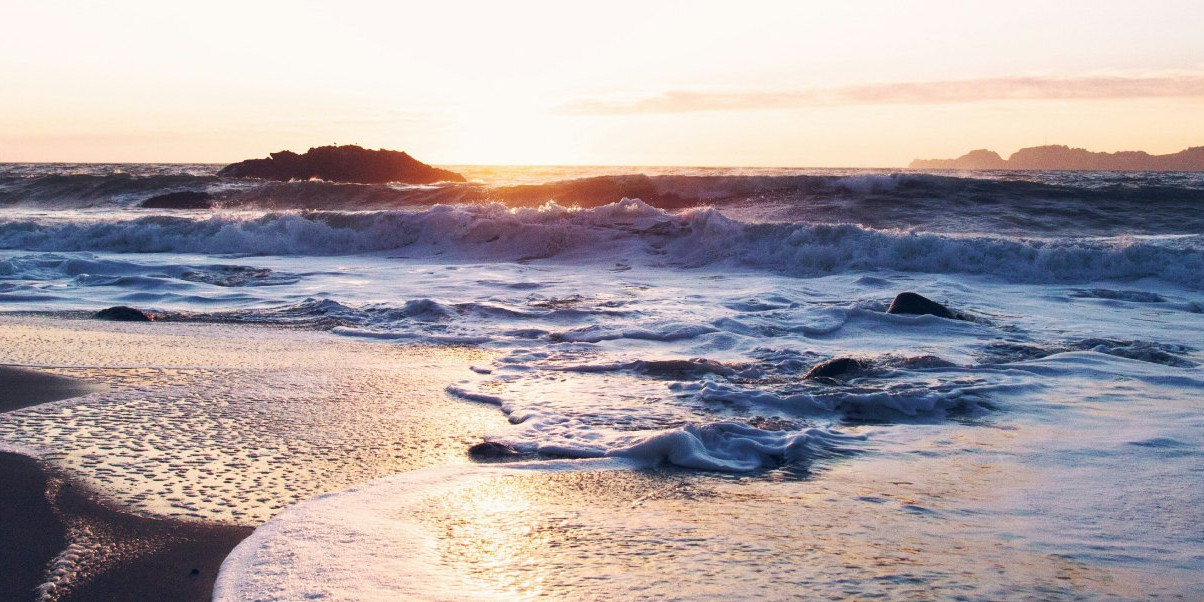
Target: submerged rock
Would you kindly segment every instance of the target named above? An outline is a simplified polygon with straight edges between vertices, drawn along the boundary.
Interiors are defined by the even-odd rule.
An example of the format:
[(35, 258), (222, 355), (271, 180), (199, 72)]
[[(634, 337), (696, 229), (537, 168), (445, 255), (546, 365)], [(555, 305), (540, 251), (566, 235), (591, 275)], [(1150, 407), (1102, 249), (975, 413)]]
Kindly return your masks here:
[(934, 315), (942, 318), (963, 320), (967, 318), (941, 304), (913, 292), (904, 292), (898, 294), (892, 301), (886, 313), (893, 314)]
[(867, 367), (866, 363), (860, 360), (854, 358), (838, 357), (821, 362), (815, 365), (808, 371), (804, 377), (805, 380), (820, 378), (834, 378), (863, 370)]
[(153, 321), (153, 316), (135, 308), (124, 306), (116, 306), (103, 309), (94, 314), (94, 318), (113, 321), (128, 321), (149, 322)]
[(393, 182), (415, 184), (427, 184), (441, 181), (464, 182), (465, 178), (460, 174), (428, 165), (413, 158), (405, 152), (386, 150), (370, 150), (354, 145), (342, 146), (328, 146), (312, 148), (302, 155), (287, 150), (273, 153), (267, 159), (252, 159), (229, 165), (218, 172), (219, 177), (248, 177), (282, 181), (318, 179), (344, 183), (377, 184)]
[(212, 207), (212, 194), (201, 191), (182, 191), (153, 196), (143, 201), (139, 206), (143, 208), (170, 209), (208, 209)]
[(1097, 289), (1078, 289), (1070, 293), (1070, 296), (1076, 298), (1084, 298), (1114, 300), (1125, 301), (1139, 303), (1162, 303), (1166, 302), (1166, 298), (1158, 294), (1153, 292), (1129, 290), (1118, 290), (1095, 288)]
[(708, 374), (715, 374), (723, 376), (730, 376), (736, 374), (735, 370), (718, 362), (703, 358), (692, 358), (688, 360), (641, 360), (633, 363), (631, 367), (650, 376), (677, 378), (696, 377)]
[(923, 369), (946, 368), (952, 368), (958, 365), (954, 363), (934, 355), (922, 355), (920, 356), (903, 357), (889, 363), (892, 365), (900, 368), (909, 369)]

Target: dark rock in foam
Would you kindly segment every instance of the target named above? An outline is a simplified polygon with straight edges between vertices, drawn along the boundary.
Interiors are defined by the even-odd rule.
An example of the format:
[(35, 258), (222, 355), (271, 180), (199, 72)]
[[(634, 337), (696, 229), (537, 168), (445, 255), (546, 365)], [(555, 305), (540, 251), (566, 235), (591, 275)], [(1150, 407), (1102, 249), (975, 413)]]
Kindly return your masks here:
[(834, 378), (847, 375), (856, 372), (864, 370), (867, 366), (865, 362), (857, 359), (844, 357), (838, 357), (821, 362), (815, 365), (808, 371), (804, 377), (805, 380), (820, 378)]
[(114, 321), (126, 321), (149, 322), (153, 321), (153, 316), (135, 308), (124, 306), (115, 306), (98, 311), (94, 316), (95, 318)]
[(469, 455), (476, 460), (490, 461), (491, 460), (500, 460), (513, 458), (523, 455), (517, 449), (505, 444), (491, 441), (488, 441), (472, 445), (468, 450)]
[(212, 195), (206, 192), (198, 191), (182, 191), (153, 196), (143, 201), (139, 206), (143, 208), (168, 209), (208, 209), (212, 207)]
[(417, 160), (404, 152), (388, 150), (368, 150), (356, 145), (315, 147), (303, 154), (286, 151), (271, 153), (267, 159), (252, 159), (229, 165), (216, 174), (223, 177), (245, 177), (284, 181), (318, 179), (345, 183), (378, 184), (393, 182), (415, 184), (427, 184), (441, 181), (462, 182), (466, 179), (458, 173), (433, 167)]
[(943, 318), (965, 320), (965, 317), (941, 304), (913, 292), (904, 292), (898, 294), (892, 301), (886, 313), (893, 314), (934, 315)]

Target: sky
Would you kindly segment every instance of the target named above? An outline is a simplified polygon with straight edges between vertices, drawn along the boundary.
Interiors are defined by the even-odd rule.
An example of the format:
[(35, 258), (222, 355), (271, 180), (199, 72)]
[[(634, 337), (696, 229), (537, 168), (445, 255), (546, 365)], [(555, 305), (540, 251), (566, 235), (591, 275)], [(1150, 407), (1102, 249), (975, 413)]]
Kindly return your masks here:
[(655, 2), (528, 2), (210, 1), (206, 2), (3, 0), (0, 11), (0, 161), (127, 162), (227, 162), (332, 143), (403, 150), (434, 164), (492, 164), (896, 167), (918, 158), (951, 158), (976, 148), (991, 148), (1006, 156), (1019, 148), (1049, 143), (1106, 151), (1175, 152), (1204, 142), (1204, 1), (836, 2)]

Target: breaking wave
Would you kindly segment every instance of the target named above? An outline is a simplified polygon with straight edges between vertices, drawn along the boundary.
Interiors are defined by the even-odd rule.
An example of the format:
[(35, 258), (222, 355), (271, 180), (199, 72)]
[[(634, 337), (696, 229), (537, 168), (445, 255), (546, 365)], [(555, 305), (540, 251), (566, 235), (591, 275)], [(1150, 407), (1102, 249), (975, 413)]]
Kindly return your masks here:
[(429, 207), (439, 204), (500, 203), (509, 207), (539, 207), (550, 201), (568, 207), (596, 208), (627, 198), (639, 198), (654, 207), (673, 210), (713, 205), (749, 221), (851, 223), (877, 228), (913, 228), (947, 232), (1071, 233), (1105, 235), (1132, 232), (1155, 234), (1193, 233), (1204, 230), (1204, 178), (1198, 174), (988, 172), (969, 177), (916, 173), (863, 172), (811, 173), (783, 170), (760, 173), (690, 169), (665, 174), (666, 168), (651, 168), (652, 173), (606, 174), (529, 183), (503, 180), (425, 185), (336, 183), (316, 180), (281, 182), (214, 176), (215, 166), (73, 166), (58, 166), (51, 170), (20, 164), (0, 167), (0, 207), (31, 209), (137, 209), (142, 202), (156, 195), (187, 191), (207, 193), (217, 208), (266, 211), (294, 210), (357, 211)]
[(550, 202), (538, 208), (511, 208), (499, 203), (440, 205), (425, 209), (361, 212), (223, 212), (198, 216), (162, 215), (64, 220), (38, 216), (0, 219), (0, 248), (42, 251), (157, 252), (270, 255), (333, 255), (375, 252), (453, 260), (486, 261), (522, 261), (545, 258), (696, 267), (715, 265), (761, 269), (802, 276), (877, 269), (917, 272), (995, 275), (1012, 282), (1083, 282), (1154, 277), (1195, 289), (1204, 288), (1204, 236), (1150, 236), (1049, 238), (951, 235), (845, 224), (788, 223), (754, 223), (737, 220), (712, 207), (670, 212), (635, 199), (624, 200), (590, 209), (569, 208)]

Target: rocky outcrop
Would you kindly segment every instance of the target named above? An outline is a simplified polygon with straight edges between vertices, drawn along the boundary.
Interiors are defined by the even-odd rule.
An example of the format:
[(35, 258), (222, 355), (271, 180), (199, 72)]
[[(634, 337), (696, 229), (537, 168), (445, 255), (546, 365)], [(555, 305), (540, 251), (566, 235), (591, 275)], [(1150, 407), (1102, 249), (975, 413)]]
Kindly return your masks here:
[(198, 191), (182, 191), (153, 196), (143, 201), (139, 206), (143, 208), (168, 209), (208, 209), (212, 207), (212, 195), (206, 192)]
[(1142, 151), (1094, 152), (1062, 145), (1046, 145), (1021, 149), (1005, 160), (993, 151), (976, 150), (955, 159), (916, 159), (909, 166), (913, 169), (932, 169), (995, 170), (1009, 169), (1026, 170), (1089, 170), (1112, 171), (1204, 171), (1204, 147), (1193, 147), (1176, 153), (1164, 155), (1152, 155)]
[(153, 321), (153, 316), (135, 308), (124, 306), (115, 306), (109, 308), (103, 309), (94, 314), (94, 318), (115, 321), (126, 321), (149, 322)]
[(252, 159), (226, 166), (216, 174), (223, 177), (242, 177), (284, 181), (318, 179), (335, 182), (369, 184), (391, 183), (426, 184), (442, 181), (463, 182), (465, 177), (457, 173), (433, 167), (417, 160), (404, 152), (388, 150), (368, 150), (357, 145), (313, 147), (303, 154), (286, 151), (271, 153), (267, 159)]
[(913, 292), (904, 292), (898, 294), (892, 301), (886, 312), (892, 314), (932, 315), (949, 319), (966, 319), (963, 315), (950, 309), (943, 305)]
[(956, 159), (943, 160), (939, 159), (916, 159), (908, 166), (913, 169), (957, 169), (970, 170), (993, 169), (1007, 169), (1007, 162), (998, 153), (984, 149), (978, 149), (970, 152)]

